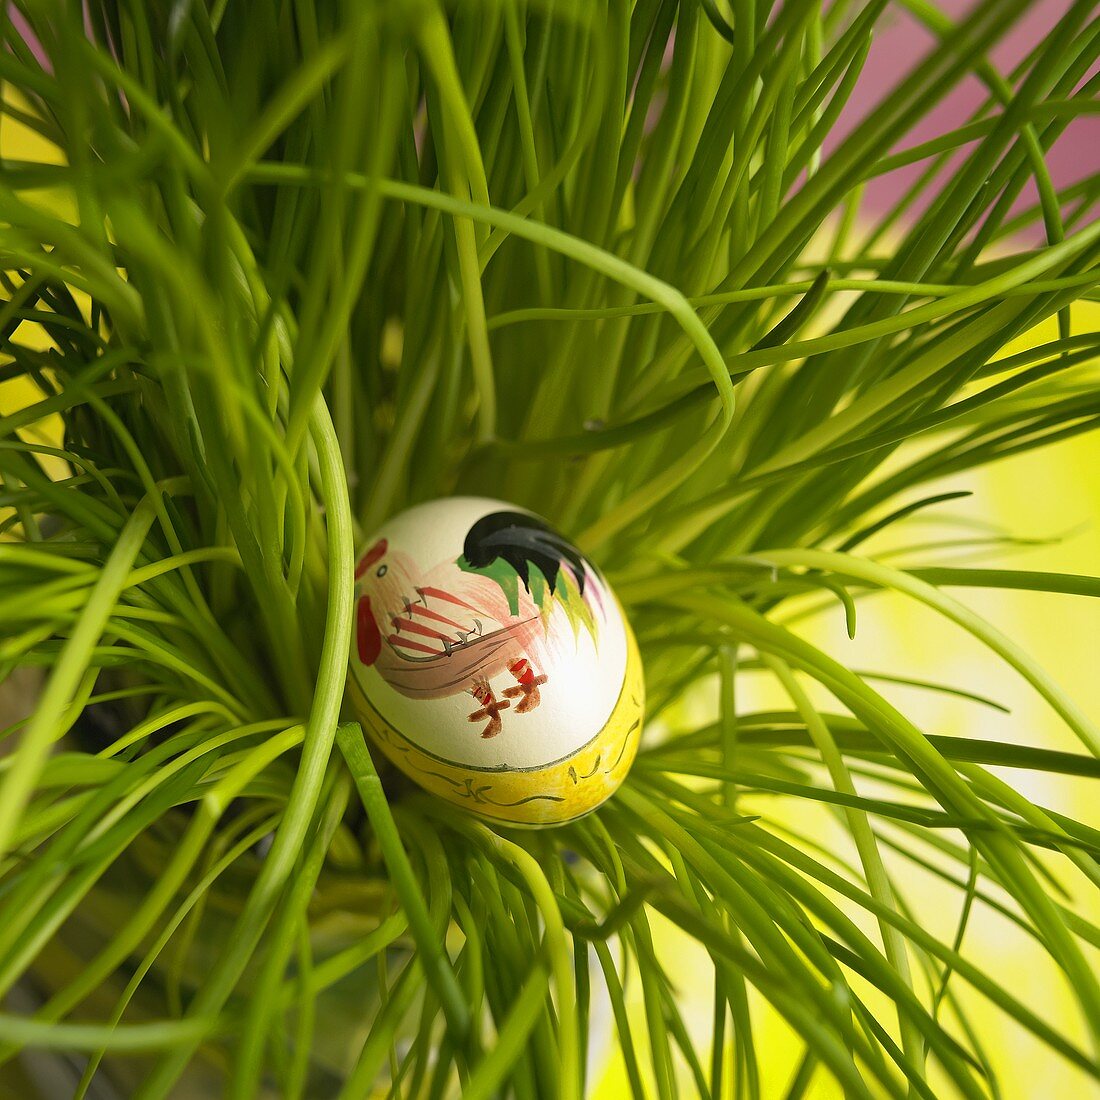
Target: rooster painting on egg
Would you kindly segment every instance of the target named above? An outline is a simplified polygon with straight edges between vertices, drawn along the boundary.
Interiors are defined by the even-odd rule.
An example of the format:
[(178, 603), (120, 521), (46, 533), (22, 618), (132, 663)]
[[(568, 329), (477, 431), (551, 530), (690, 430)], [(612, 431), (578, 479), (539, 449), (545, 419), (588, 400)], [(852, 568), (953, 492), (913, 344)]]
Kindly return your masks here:
[(362, 665), (375, 668), (385, 682), (402, 695), (412, 699), (438, 699), (468, 692), (474, 702), (468, 720), (479, 725), (482, 739), (494, 738), (509, 723), (541, 706), (540, 687), (547, 684), (557, 651), (584, 630), (596, 642), (597, 622), (604, 616), (600, 579), (588, 561), (575, 548), (534, 515), (512, 511), (497, 511), (479, 518), (467, 531), (460, 557), (423, 566), (381, 538), (364, 553), (357, 568), (357, 650)]

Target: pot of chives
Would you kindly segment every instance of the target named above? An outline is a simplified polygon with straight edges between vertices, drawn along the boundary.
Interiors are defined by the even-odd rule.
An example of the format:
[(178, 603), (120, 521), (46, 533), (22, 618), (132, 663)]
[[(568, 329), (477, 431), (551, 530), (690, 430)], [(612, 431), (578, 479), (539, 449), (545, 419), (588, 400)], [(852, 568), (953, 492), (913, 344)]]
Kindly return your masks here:
[[(603, 975), (624, 1083), (635, 1096), (803, 1094), (1008, 1096), (1024, 1076), (1011, 1045), (990, 1043), (1003, 1023), (1042, 1052), (1045, 1077), (1079, 1093), (1096, 1079), (1100, 994), (1089, 953), (1098, 936), (1078, 893), (1095, 885), (1095, 836), (1069, 806), (1032, 802), (1018, 771), (1096, 778), (1096, 723), (1044, 668), (1044, 639), (1007, 636), (947, 589), (1026, 590), (1047, 601), (1100, 593), (1092, 577), (997, 567), (1005, 536), (971, 536), (964, 565), (933, 543), (898, 560), (874, 551), (880, 533), (904, 533), (951, 495), (962, 524), (978, 521), (953, 487), (986, 465), (1085, 433), (1096, 425), (1095, 328), (1086, 319), (1097, 282), (1096, 176), (1064, 186), (1051, 177), (1046, 154), (1092, 108), (1098, 40), (1092, 4), (1076, 1), (1005, 70), (997, 50), (1028, 12), (1027, 0), (985, 0), (952, 19), (922, 4), (904, 5), (932, 47), (855, 118), (846, 108), (893, 13), (884, 1), (552, 3), (113, 4), (11, 3), (3, 11), (0, 237), (4, 259), (0, 414), (0, 675), (41, 675), (30, 714), (4, 728), (0, 764), (0, 1084), (25, 1096), (68, 1080), (75, 1095), (579, 1096), (597, 1084), (588, 1066), (596, 999), (588, 959)], [(532, 834), (489, 825), (405, 783), (374, 760), (345, 698), (358, 544), (407, 505), (451, 495), (488, 496), (544, 516), (605, 571), (638, 635), (649, 701), (639, 762), (614, 798), (582, 820)], [(1065, 739), (1055, 752), (1021, 729), (999, 736), (942, 737), (889, 691), (890, 677), (976, 704), (981, 691), (908, 666), (862, 670), (832, 635), (819, 642), (806, 623), (836, 609), (854, 633), (881, 595), (949, 625), (1029, 686)], [(965, 934), (974, 913), (997, 913), (1072, 987), (1056, 1017), (1029, 1004)], [(939, 108), (962, 86), (980, 89), (971, 115), (937, 129)], [(864, 201), (880, 181), (907, 170), (915, 181), (884, 207)], [(835, 843), (795, 825), (808, 806), (824, 806)], [(705, 997), (705, 1030), (684, 1006)], [(677, 965), (671, 935), (699, 965)]]

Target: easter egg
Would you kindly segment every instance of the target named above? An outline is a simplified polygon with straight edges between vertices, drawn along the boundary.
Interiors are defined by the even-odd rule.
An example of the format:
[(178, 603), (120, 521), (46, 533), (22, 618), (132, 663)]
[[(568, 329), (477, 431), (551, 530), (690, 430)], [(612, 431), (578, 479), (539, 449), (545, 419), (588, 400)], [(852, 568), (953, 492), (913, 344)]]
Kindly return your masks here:
[(396, 766), (427, 790), (488, 819), (516, 826), (548, 826), (577, 819), (600, 805), (622, 782), (635, 756), (643, 717), (644, 689), (638, 648), (620, 605), (594, 564), (541, 517), (491, 498), (454, 497), (421, 504), (393, 517), (368, 539), (356, 566), (355, 623), (351, 660), (351, 700), (369, 737)]

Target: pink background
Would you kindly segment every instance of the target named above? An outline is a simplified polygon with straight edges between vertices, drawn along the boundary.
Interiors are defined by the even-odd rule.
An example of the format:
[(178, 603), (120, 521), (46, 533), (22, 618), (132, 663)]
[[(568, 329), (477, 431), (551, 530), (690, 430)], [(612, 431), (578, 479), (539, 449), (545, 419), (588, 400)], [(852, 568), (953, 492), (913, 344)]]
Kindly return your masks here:
[[(936, 38), (913, 17), (896, 6), (889, 9), (878, 26), (867, 62), (852, 98), (826, 148), (831, 148), (867, 110), (871, 108), (897, 84), (900, 75), (906, 72), (935, 45)], [(1045, 156), (1055, 187), (1063, 187), (1100, 170), (1100, 115), (1075, 118)], [(991, 62), (1005, 75), (1038, 43), (1050, 33), (1070, 5), (1069, 0), (1035, 0), (991, 55)], [(965, 122), (986, 97), (984, 86), (976, 77), (968, 76), (899, 143), (896, 152), (933, 138)], [(925, 165), (915, 165), (884, 176), (867, 189), (866, 209), (878, 212), (890, 206), (918, 176)], [(956, 18), (975, 6), (975, 0), (939, 0), (940, 9)], [(1037, 198), (1034, 184), (1029, 182), (1018, 205), (1030, 205)]]

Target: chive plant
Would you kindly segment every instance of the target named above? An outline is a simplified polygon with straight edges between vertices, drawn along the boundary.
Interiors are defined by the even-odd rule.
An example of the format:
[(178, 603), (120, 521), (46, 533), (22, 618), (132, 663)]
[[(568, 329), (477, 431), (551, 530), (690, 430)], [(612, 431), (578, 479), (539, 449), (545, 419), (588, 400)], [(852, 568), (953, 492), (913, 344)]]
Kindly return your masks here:
[[(981, 1000), (1090, 1080), (1100, 1075), (1099, 931), (1080, 898), (1098, 884), (1096, 830), (1020, 794), (1013, 769), (1097, 778), (1100, 731), (1043, 668), (1038, 640), (1005, 637), (948, 590), (964, 587), (1100, 595), (1093, 578), (947, 564), (931, 549), (901, 567), (866, 553), (865, 540), (946, 497), (938, 481), (1097, 427), (1096, 334), (1074, 321), (1100, 281), (1099, 175), (1057, 188), (1044, 156), (1080, 115), (1095, 110), (1100, 29), (1091, 0), (1077, 0), (1010, 71), (990, 61), (1029, 3), (985, 0), (953, 19), (925, 0), (506, 0), (502, 2), (16, 0), (1, 12), (4, 158), (0, 164), (1, 378), (34, 396), (0, 412), (0, 677), (38, 675), (29, 716), (0, 732), (0, 1077), (26, 1091), (45, 1057), (75, 1095), (388, 1096), (581, 1097), (594, 1012), (607, 1011), (636, 1096), (797, 1097), (831, 1080), (849, 1097), (1011, 1096), (970, 1009)], [(403, 505), (460, 491), (501, 497), (546, 515), (606, 568), (640, 636), (650, 699), (650, 727), (632, 776), (611, 803), (581, 822), (535, 834), (493, 829), (377, 770), (344, 699), (356, 542)], [(871, 678), (807, 639), (803, 616), (840, 606), (854, 631), (861, 599), (882, 591), (932, 610), (1024, 677), (1080, 742), (1076, 753), (1042, 749), (1026, 729), (1013, 742), (936, 736), (887, 701)], [(1004, 975), (969, 959), (962, 936), (972, 910), (990, 907), (1035, 940), (1071, 990), (1073, 1020), (1021, 1001)], [(854, 126), (839, 127), (878, 26), (904, 8), (936, 43)], [(713, 1040), (689, 1030), (661, 936), (671, 921), (712, 961)], [(953, 936), (929, 931), (911, 885), (919, 867), (941, 879), (962, 914)], [(802, 1051), (791, 1082), (775, 1082), (757, 1022), (765, 1009), (786, 1019)], [(964, 81), (983, 88), (980, 107), (930, 140), (908, 137)], [(848, 845), (836, 851), (784, 826), (789, 809), (825, 803)], [(915, 166), (916, 182), (887, 210), (865, 206), (876, 180)], [(770, 713), (745, 707), (746, 674), (768, 677), (789, 702)], [(1025, 351), (1003, 349), (1049, 317), (1058, 325)]]

